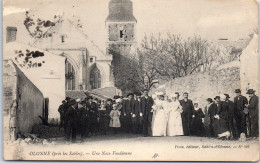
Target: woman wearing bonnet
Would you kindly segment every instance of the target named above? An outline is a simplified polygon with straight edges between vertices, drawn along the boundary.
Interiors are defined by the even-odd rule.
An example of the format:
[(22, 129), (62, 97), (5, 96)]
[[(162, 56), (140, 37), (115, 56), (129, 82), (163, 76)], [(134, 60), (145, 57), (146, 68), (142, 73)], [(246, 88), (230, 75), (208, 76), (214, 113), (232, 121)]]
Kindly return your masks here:
[(171, 102), (167, 105), (169, 105), (169, 113), (167, 129), (167, 136), (174, 136), (183, 135), (182, 118), (181, 119), (182, 108), (179, 101), (178, 102), (177, 96), (178, 96), (177, 94), (173, 94), (171, 98), (172, 98)]
[(153, 110), (152, 130), (152, 136), (166, 136), (166, 129), (167, 121), (166, 117), (167, 109), (166, 111), (167, 106), (166, 102), (164, 100), (164, 93), (162, 92), (157, 92), (155, 93), (157, 97), (156, 98), (154, 101), (154, 104), (152, 108)]

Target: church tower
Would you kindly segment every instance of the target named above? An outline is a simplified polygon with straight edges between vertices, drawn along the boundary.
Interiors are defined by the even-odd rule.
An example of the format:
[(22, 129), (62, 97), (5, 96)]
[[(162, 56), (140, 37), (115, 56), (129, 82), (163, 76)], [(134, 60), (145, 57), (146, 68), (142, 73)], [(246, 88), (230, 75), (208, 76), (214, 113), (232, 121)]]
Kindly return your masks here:
[(106, 27), (108, 35), (107, 46), (108, 53), (109, 52), (114, 51), (118, 51), (119, 50), (122, 55), (126, 55), (124, 53), (132, 51), (132, 49), (135, 49), (136, 41), (136, 35), (135, 30), (137, 21), (133, 15), (133, 5), (131, 0), (110, 0), (109, 5), (109, 14), (106, 20)]

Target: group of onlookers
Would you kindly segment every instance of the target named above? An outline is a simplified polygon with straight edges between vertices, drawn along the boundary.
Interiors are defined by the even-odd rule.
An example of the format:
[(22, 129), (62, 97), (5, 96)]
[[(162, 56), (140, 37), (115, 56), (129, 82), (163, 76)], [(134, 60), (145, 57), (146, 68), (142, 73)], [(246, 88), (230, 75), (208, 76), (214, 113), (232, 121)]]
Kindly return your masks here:
[(150, 97), (147, 90), (143, 90), (143, 94), (139, 93), (129, 93), (126, 98), (115, 96), (114, 99), (108, 99), (104, 102), (89, 96), (84, 99), (71, 99), (67, 97), (59, 108), (61, 125), (65, 130), (67, 140), (76, 140), (77, 135), (82, 138), (98, 134), (117, 133), (123, 133), (142, 134), (145, 136), (175, 136), (180, 135), (189, 136), (191, 135), (198, 136), (217, 137), (225, 139), (231, 138), (236, 139), (245, 140), (247, 136), (258, 137), (258, 98), (255, 94), (255, 90), (249, 89), (246, 94), (249, 94), (249, 102), (245, 96), (241, 95), (241, 90), (237, 89), (234, 91), (237, 95), (232, 103), (228, 94), (222, 94), (214, 98), (214, 100), (210, 98), (206, 99), (208, 104), (204, 109), (200, 108), (198, 102), (193, 102), (188, 97), (188, 93), (183, 93), (183, 99), (180, 99), (180, 95), (177, 91), (175, 94), (166, 96), (163, 92), (157, 92)]

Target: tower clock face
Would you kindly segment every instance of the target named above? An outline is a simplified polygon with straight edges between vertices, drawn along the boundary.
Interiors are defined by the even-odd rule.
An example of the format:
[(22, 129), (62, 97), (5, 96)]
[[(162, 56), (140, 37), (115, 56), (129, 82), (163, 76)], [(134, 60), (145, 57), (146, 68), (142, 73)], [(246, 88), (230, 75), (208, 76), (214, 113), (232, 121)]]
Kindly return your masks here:
[(134, 41), (135, 39), (135, 30), (134, 32), (135, 23), (111, 23), (110, 25), (109, 23), (108, 29), (109, 37), (109, 41), (118, 41), (123, 42)]

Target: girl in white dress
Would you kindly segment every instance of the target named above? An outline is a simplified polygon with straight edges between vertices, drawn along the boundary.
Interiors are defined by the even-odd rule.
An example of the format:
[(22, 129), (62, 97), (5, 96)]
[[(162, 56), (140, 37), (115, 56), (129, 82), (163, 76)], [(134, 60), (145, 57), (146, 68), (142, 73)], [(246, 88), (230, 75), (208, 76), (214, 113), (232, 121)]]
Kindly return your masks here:
[(177, 94), (174, 94), (172, 98), (172, 102), (169, 103), (169, 115), (167, 127), (167, 136), (172, 136), (183, 135), (182, 118), (181, 119), (182, 108), (179, 101), (177, 99)]
[(162, 92), (158, 92), (156, 93), (157, 97), (155, 101), (154, 102), (153, 109), (153, 113), (152, 130), (152, 136), (166, 136), (166, 127), (167, 123), (166, 116), (166, 102), (164, 101), (164, 97)]

